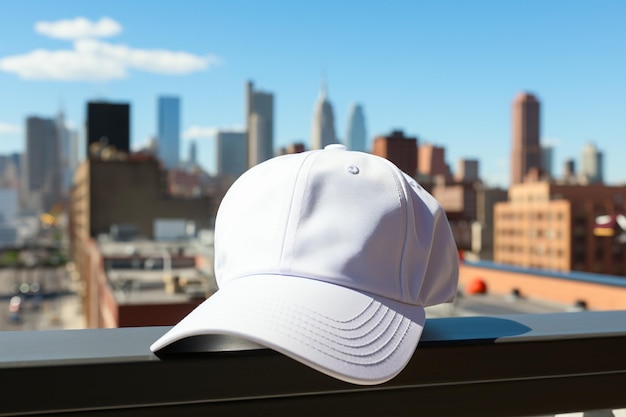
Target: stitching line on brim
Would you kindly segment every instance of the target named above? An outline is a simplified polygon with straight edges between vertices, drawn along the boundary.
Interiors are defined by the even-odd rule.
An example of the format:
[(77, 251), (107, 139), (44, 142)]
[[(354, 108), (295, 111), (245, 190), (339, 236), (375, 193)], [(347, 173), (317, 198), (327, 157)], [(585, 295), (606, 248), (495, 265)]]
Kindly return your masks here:
[[(384, 317), (390, 312), (394, 315), (389, 321), (389, 325), (384, 327), (376, 326), (359, 338), (364, 339), (368, 334), (375, 335), (373, 339), (364, 344), (352, 346), (330, 338), (326, 335), (331, 335), (343, 340), (356, 340), (360, 337), (349, 339), (330, 331), (331, 328), (345, 333), (347, 331), (329, 326), (307, 314), (308, 310), (299, 308), (293, 305), (278, 305), (273, 302), (274, 308), (268, 310), (267, 305), (262, 303), (257, 299), (253, 303), (255, 304), (254, 313), (251, 317), (245, 314), (247, 320), (253, 320), (256, 325), (268, 327), (272, 331), (282, 334), (327, 356), (345, 363), (372, 366), (387, 361), (404, 341), (410, 327), (411, 321), (385, 307)], [(367, 352), (358, 352), (367, 346), (375, 348)], [(376, 311), (383, 309), (379, 302)], [(377, 329), (382, 329), (381, 333), (373, 333)], [(294, 318), (290, 315), (295, 314), (298, 318)], [(374, 345), (383, 341), (378, 347)], [(341, 347), (348, 348), (343, 351)], [(368, 357), (372, 360), (365, 361)]]

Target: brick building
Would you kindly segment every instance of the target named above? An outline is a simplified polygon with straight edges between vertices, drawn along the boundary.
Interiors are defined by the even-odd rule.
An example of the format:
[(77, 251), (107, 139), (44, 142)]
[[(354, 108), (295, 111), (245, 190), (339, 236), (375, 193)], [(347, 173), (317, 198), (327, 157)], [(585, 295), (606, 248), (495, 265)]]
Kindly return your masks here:
[(626, 246), (611, 236), (594, 236), (596, 217), (601, 215), (626, 213), (626, 186), (589, 185), (585, 186), (552, 184), (546, 181), (517, 184), (510, 187), (508, 201), (496, 203), (494, 210), (494, 261), (505, 264), (561, 271), (581, 271), (617, 275), (626, 275)]
[(411, 177), (415, 177), (417, 170), (417, 138), (413, 137), (406, 137), (402, 131), (393, 131), (390, 135), (384, 136), (379, 136), (374, 139), (372, 153), (385, 158), (392, 162)]

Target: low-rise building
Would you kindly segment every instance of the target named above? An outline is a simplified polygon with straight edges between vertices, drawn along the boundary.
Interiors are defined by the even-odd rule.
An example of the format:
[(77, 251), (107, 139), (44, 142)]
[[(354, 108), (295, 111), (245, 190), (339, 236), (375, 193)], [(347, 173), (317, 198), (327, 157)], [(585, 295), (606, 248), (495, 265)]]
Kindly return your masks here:
[(217, 290), (212, 270), (201, 266), (212, 263), (212, 248), (194, 240), (170, 242), (162, 242), (145, 240), (129, 241), (114, 241), (102, 236), (98, 239), (90, 240), (84, 252), (82, 278), (84, 285), (84, 309), (87, 328), (99, 328), (174, 325), (189, 313), (198, 305)]
[(494, 209), (494, 261), (499, 263), (534, 268), (562, 271), (580, 271), (616, 275), (626, 275), (626, 245), (614, 236), (595, 236), (594, 231), (597, 217), (609, 214), (626, 214), (626, 186), (609, 186), (597, 184), (583, 186), (554, 184), (547, 181), (529, 182), (510, 186), (508, 201), (496, 203)]

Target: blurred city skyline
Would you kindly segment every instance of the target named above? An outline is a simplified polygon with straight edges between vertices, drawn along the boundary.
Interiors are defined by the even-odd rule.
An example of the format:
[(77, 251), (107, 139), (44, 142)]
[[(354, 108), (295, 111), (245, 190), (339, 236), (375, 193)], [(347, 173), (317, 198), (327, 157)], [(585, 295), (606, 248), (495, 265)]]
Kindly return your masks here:
[(345, 141), (349, 108), (354, 102), (363, 105), (369, 139), (399, 129), (423, 142), (446, 147), (446, 159), (452, 168), (462, 158), (480, 159), (480, 176), (491, 185), (508, 186), (511, 145), (511, 107), (514, 96), (523, 90), (535, 94), (541, 103), (541, 143), (554, 146), (553, 163), (555, 177), (560, 175), (566, 158), (579, 161), (585, 145), (592, 142), (603, 152), (606, 183), (626, 182), (626, 170), (619, 158), (626, 150), (626, 56), (622, 53), (626, 31), (621, 18), (626, 10), (626, 2), (539, 1), (515, 2), (477, 1), (366, 3), (355, 2), (296, 4), (280, 1), (257, 3), (249, 1), (221, 2), (182, 1), (149, 8), (140, 3), (67, 1), (60, 4), (29, 0), (4, 6), (0, 21), (7, 40), (0, 45), (0, 81), (4, 100), (0, 100), (0, 154), (24, 151), (25, 119), (32, 115), (52, 118), (62, 109), (68, 122), (81, 131), (86, 117), (86, 102), (97, 99), (131, 104), (131, 147), (140, 147), (157, 134), (157, 98), (162, 95), (177, 95), (181, 101), (181, 159), (187, 158), (190, 139), (198, 140), (198, 159), (208, 170), (214, 171), (214, 133), (219, 129), (245, 129), (245, 81), (252, 80), (259, 89), (274, 94), (274, 148), (301, 141), (309, 147), (315, 104), (323, 81), (327, 84), (328, 98), (333, 107), (337, 137)]

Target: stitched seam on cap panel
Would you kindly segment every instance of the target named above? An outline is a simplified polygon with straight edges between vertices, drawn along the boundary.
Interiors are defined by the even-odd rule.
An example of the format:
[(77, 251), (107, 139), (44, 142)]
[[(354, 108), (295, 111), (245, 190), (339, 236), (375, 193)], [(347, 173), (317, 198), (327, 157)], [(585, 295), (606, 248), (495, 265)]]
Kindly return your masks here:
[[(403, 284), (403, 266), (404, 252), (406, 247), (408, 232), (407, 234), (408, 216), (408, 198), (406, 192), (403, 188), (401, 183), (395, 166), (390, 161), (385, 160), (388, 168), (394, 180), (398, 197), (398, 201), (400, 209), (403, 209), (404, 214), (403, 223), (400, 228), (404, 235), (402, 240), (401, 249), (397, 255), (395, 261), (396, 269), (395, 269), (398, 287), (400, 291), (400, 302), (405, 300), (404, 294), (405, 290)], [(403, 194), (405, 198), (405, 204), (403, 208)]]
[[(296, 204), (296, 193), (292, 192), (292, 196), (289, 205), (287, 220), (284, 230), (278, 268), (280, 274), (284, 274), (291, 271), (291, 265), (287, 266), (284, 265), (285, 261), (285, 251), (287, 246), (290, 246), (293, 254), (293, 246), (296, 237), (298, 224), (296, 227), (296, 232), (289, 233), (291, 228), (291, 223), (295, 220), (293, 219), (294, 213), (294, 208), (298, 210), (297, 216), (301, 215), (299, 207), (294, 207)], [(295, 178), (292, 186), (292, 190), (295, 191), (297, 188), (304, 170), (306, 164), (309, 158), (317, 154), (313, 153), (308, 153), (303, 159), (299, 165), (296, 178)], [(298, 196), (300, 199), (300, 206), (301, 208), (302, 193), (299, 191)], [(307, 175), (310, 168), (307, 167)], [(293, 236), (288, 236), (290, 233)]]

